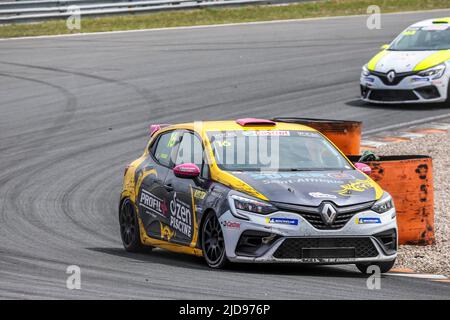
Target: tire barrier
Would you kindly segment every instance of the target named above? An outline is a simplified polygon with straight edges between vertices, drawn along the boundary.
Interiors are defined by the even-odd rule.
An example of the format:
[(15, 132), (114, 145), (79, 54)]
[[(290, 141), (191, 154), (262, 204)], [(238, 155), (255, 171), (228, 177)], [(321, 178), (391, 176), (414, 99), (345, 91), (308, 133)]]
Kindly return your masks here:
[[(397, 219), (399, 231), (399, 243), (413, 245), (430, 245), (435, 243), (434, 226), (434, 191), (432, 167), (432, 158), (428, 156), (414, 155), (408, 156), (380, 156), (378, 161), (370, 161), (364, 162), (371, 167), (372, 171), (370, 175), (372, 179), (378, 183), (381, 187), (392, 195), (397, 213)], [(353, 161), (358, 161), (358, 157), (348, 157)]]
[(329, 139), (346, 155), (356, 155), (360, 154), (361, 135), (362, 127), (362, 122), (356, 121), (336, 120), (305, 118), (287, 117), (279, 117), (272, 119), (273, 121), (295, 123), (302, 124), (313, 128), (319, 131)]

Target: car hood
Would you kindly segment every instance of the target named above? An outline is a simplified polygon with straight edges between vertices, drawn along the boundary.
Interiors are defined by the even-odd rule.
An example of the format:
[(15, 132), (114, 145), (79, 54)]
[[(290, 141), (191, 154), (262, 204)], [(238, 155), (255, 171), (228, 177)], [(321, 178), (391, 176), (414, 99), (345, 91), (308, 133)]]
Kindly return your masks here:
[(249, 185), (254, 189), (269, 199), (269, 201), (310, 206), (318, 206), (324, 201), (330, 201), (339, 206), (343, 206), (350, 205), (377, 200), (381, 195), (381, 189), (377, 184), (365, 175), (356, 170), (348, 170), (344, 171), (305, 171), (283, 172), (233, 172), (232, 174)]
[[(415, 67), (422, 63), (425, 59), (429, 58), (439, 52), (437, 51), (392, 51), (386, 50), (382, 56), (378, 61), (375, 66), (374, 72), (375, 71), (386, 73), (393, 70), (397, 73), (402, 73), (406, 72), (419, 71), (427, 68), (420, 68), (418, 69)], [(443, 61), (438, 61), (426, 67), (431, 67), (438, 64)]]

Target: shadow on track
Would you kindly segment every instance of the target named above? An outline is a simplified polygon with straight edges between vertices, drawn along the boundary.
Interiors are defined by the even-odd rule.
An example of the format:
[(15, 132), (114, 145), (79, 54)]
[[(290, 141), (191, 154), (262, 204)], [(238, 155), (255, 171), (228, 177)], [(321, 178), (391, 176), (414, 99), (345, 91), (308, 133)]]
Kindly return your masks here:
[(173, 253), (169, 251), (157, 248), (153, 249), (149, 249), (142, 253), (135, 253), (127, 252), (122, 248), (117, 248), (107, 247), (103, 248), (96, 247), (92, 248), (86, 248), (89, 250), (116, 256), (124, 258), (136, 260), (142, 262), (152, 263), (163, 264), (171, 266), (177, 266), (185, 268), (196, 269), (200, 269), (209, 270), (208, 266), (203, 262), (202, 258), (190, 255), (184, 254)]
[(367, 276), (362, 274), (355, 269), (348, 267), (325, 265), (278, 264), (258, 264), (230, 263), (225, 269), (219, 270), (210, 269), (205, 263), (202, 258), (189, 255), (174, 253), (160, 249), (154, 249), (144, 253), (130, 253), (121, 248), (100, 248), (86, 248), (89, 250), (125, 258), (136, 260), (142, 262), (162, 264), (198, 270), (206, 270), (223, 273), (259, 274), (308, 277), (312, 276), (317, 277), (366, 278)]

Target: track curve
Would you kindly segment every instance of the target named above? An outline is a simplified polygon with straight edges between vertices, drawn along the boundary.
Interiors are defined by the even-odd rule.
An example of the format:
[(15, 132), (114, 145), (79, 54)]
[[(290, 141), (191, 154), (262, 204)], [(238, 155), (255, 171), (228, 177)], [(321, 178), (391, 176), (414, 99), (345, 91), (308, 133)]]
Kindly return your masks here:
[[(141, 153), (147, 140), (147, 128), (150, 123), (233, 118), (241, 116), (307, 116), (363, 120), (368, 130), (434, 115), (450, 114), (450, 110), (440, 107), (373, 107), (358, 103), (358, 78), (361, 67), (381, 44), (391, 39), (407, 25), (423, 18), (450, 15), (448, 11), (382, 16), (383, 30), (366, 30), (364, 17), (338, 18), (277, 23), (95, 35), (0, 41), (0, 298), (261, 298), (338, 298), (449, 298), (450, 288), (445, 284), (414, 279), (384, 277), (381, 290), (366, 290), (366, 280), (352, 267), (238, 266), (225, 271), (210, 271), (200, 259), (158, 250), (150, 254), (127, 254), (122, 248), (118, 231), (117, 210), (123, 167)], [(66, 267), (73, 264), (82, 267), (82, 290), (66, 290)]]

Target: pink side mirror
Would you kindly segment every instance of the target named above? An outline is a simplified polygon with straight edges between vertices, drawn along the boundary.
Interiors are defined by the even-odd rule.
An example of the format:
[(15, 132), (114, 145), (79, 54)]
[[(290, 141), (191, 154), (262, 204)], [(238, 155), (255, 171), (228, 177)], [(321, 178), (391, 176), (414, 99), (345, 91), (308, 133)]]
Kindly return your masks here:
[(358, 162), (354, 164), (357, 169), (362, 172), (366, 174), (366, 175), (370, 175), (372, 170), (371, 167), (366, 164)]
[(199, 176), (200, 174), (200, 170), (197, 165), (196, 165), (192, 163), (187, 163), (183, 164), (180, 164), (175, 166), (173, 170), (175, 175), (176, 176), (180, 178), (195, 178)]

